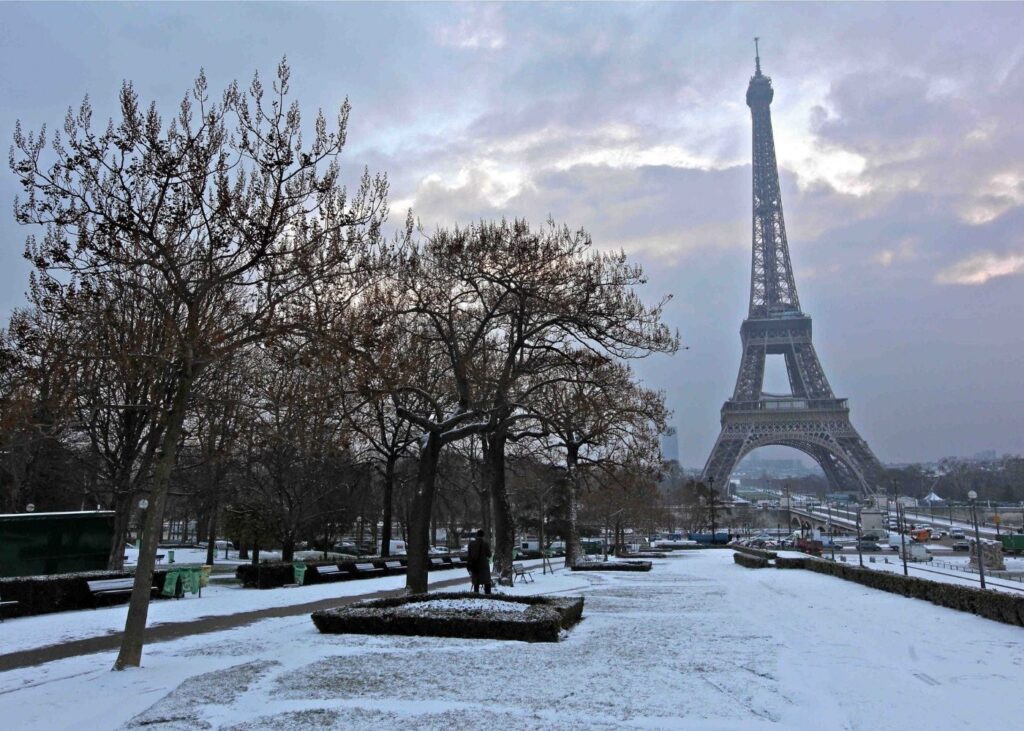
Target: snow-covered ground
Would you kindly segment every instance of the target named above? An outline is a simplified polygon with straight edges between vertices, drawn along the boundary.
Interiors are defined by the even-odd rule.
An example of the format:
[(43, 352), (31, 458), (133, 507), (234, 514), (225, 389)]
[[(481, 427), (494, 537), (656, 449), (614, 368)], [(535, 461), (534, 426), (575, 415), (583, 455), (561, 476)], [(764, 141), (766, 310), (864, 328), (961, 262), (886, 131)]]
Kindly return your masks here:
[(651, 573), (535, 574), (537, 583), (517, 586), (513, 592), (585, 595), (584, 620), (557, 645), (435, 638), (320, 635), (306, 616), (273, 619), (232, 630), (152, 645), (146, 650), (143, 669), (110, 673), (113, 652), (79, 657), (0, 674), (0, 719), (18, 731), (117, 728), (270, 730), (384, 728), (618, 729), (622, 728), (785, 729), (1017, 728), (1024, 713), (1024, 632), (1020, 629), (805, 571), (755, 571), (733, 565), (731, 551), (695, 551), (657, 561)]

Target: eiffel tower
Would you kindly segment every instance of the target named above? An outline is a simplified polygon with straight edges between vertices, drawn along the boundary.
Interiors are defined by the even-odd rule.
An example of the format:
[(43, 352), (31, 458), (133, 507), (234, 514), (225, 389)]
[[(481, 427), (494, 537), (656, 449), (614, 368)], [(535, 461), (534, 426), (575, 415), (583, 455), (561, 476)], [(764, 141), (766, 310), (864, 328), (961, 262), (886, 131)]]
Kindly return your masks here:
[[(801, 310), (791, 264), (784, 221), (770, 111), (774, 93), (770, 78), (761, 73), (759, 49), (755, 46), (755, 74), (750, 80), (745, 99), (751, 111), (753, 135), (753, 246), (749, 312), (740, 329), (743, 351), (734, 393), (721, 409), (721, 431), (703, 470), (703, 480), (724, 486), (735, 467), (750, 451), (766, 445), (784, 445), (808, 454), (821, 466), (833, 489), (872, 495), (880, 486), (882, 466), (852, 425), (846, 399), (835, 397), (813, 347), (811, 318)], [(762, 389), (767, 355), (784, 355), (791, 393), (786, 395), (767, 394)]]

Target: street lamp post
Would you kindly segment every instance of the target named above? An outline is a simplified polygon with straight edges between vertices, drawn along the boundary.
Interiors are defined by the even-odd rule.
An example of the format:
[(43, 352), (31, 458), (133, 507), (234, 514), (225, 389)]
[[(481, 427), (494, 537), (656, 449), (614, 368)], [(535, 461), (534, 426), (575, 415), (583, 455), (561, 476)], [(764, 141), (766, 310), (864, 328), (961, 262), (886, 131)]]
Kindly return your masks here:
[(710, 513), (711, 523), (711, 540), (709, 545), (714, 546), (715, 542), (716, 525), (715, 522), (715, 504), (714, 481), (714, 477), (710, 475), (708, 479), (709, 485)]
[(977, 494), (975, 490), (968, 491), (968, 498), (970, 502), (973, 525), (976, 539), (975, 548), (975, 552), (979, 570), (980, 586), (984, 590), (986, 587), (984, 569), (984, 561), (977, 518), (976, 505)]
[(905, 544), (905, 514), (901, 509), (898, 490), (894, 483), (894, 498), (897, 515), (897, 529), (899, 532), (904, 575), (909, 576)]
[(859, 563), (860, 567), (863, 568), (862, 539), (861, 520), (861, 507), (858, 505), (857, 518), (857, 522), (856, 526), (857, 530), (857, 547)]
[(548, 558), (547, 549), (545, 541), (545, 525), (546, 521), (545, 498), (548, 493), (555, 485), (551, 485), (540, 494), (540, 514), (539, 537), (539, 547), (542, 554), (542, 574), (546, 574), (549, 570), (553, 575), (554, 571)]

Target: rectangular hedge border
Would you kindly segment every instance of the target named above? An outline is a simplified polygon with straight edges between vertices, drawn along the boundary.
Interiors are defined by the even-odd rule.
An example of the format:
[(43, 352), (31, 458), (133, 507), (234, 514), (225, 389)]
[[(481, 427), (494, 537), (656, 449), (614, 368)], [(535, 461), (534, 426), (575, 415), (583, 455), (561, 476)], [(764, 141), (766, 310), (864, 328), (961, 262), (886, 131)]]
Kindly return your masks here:
[(768, 559), (763, 557), (753, 555), (743, 552), (736, 552), (733, 557), (736, 564), (753, 569), (767, 568), (771, 565)]
[(806, 569), (908, 597), (927, 600), (940, 606), (972, 613), (985, 618), (1017, 626), (1024, 627), (1024, 596), (1016, 596), (998, 592), (904, 576), (897, 574), (867, 569), (821, 560), (808, 560), (805, 565)]
[[(132, 578), (134, 573), (127, 571), (92, 571), (62, 574), (16, 577), (7, 577), (0, 579), (0, 596), (5, 601), (17, 601), (18, 605), (3, 607), (4, 618), (31, 616), (80, 609), (92, 609), (97, 604), (109, 605), (127, 602), (131, 594), (105, 595), (100, 602), (94, 599), (87, 586), (87, 581), (110, 579)], [(163, 588), (167, 570), (154, 571), (153, 587)], [(154, 597), (165, 598), (158, 593)]]
[(571, 571), (612, 571), (635, 572), (643, 572), (650, 571), (653, 564), (649, 561), (628, 561), (606, 562), (602, 561), (600, 562), (584, 562), (571, 566)]
[(735, 551), (769, 560), (774, 560), (778, 557), (776, 552), (751, 546), (735, 545), (736, 546), (729, 546)]
[[(367, 579), (388, 575), (400, 575), (405, 573), (408, 560), (405, 556), (383, 558), (375, 557), (371, 558), (337, 561), (332, 560), (303, 562), (307, 567), (320, 566), (336, 566), (343, 571), (339, 574), (321, 576), (316, 572), (307, 570), (304, 575), (302, 586), (339, 581)], [(269, 561), (261, 562), (257, 567), (250, 564), (239, 565), (236, 569), (236, 578), (247, 588), (272, 589), (294, 583), (294, 574), (292, 562)], [(428, 562), (428, 572), (464, 567), (464, 565), (453, 563), (453, 556), (430, 556), (441, 559), (442, 563), (438, 565)], [(356, 564), (372, 564), (383, 571), (371, 573), (360, 572)], [(390, 568), (385, 564), (397, 562), (402, 568)]]
[(567, 629), (581, 619), (584, 602), (583, 597), (564, 597), (483, 595), (489, 599), (528, 605), (526, 621), (513, 621), (497, 617), (475, 616), (454, 617), (406, 616), (398, 615), (387, 610), (403, 605), (441, 599), (481, 599), (481, 595), (469, 592), (422, 594), (367, 601), (339, 608), (314, 612), (311, 617), (318, 630), (326, 634), (350, 633), (355, 634), (454, 637), (458, 638), (511, 640), (530, 642), (557, 642), (562, 629)]
[(776, 557), (775, 562), (775, 567), (781, 569), (798, 569), (807, 568), (808, 562), (814, 560), (809, 557), (803, 558), (798, 558)]

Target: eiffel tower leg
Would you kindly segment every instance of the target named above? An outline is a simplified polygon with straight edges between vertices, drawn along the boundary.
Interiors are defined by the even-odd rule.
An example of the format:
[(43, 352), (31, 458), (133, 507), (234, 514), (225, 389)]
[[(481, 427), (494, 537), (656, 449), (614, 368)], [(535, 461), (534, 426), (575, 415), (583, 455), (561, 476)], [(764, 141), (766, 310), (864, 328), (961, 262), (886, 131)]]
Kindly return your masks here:
[(747, 439), (747, 435), (742, 433), (732, 433), (726, 426), (720, 434), (705, 465), (702, 475), (702, 481), (706, 482), (713, 477), (715, 485), (724, 486), (727, 482), (737, 464), (745, 453), (744, 449)]

